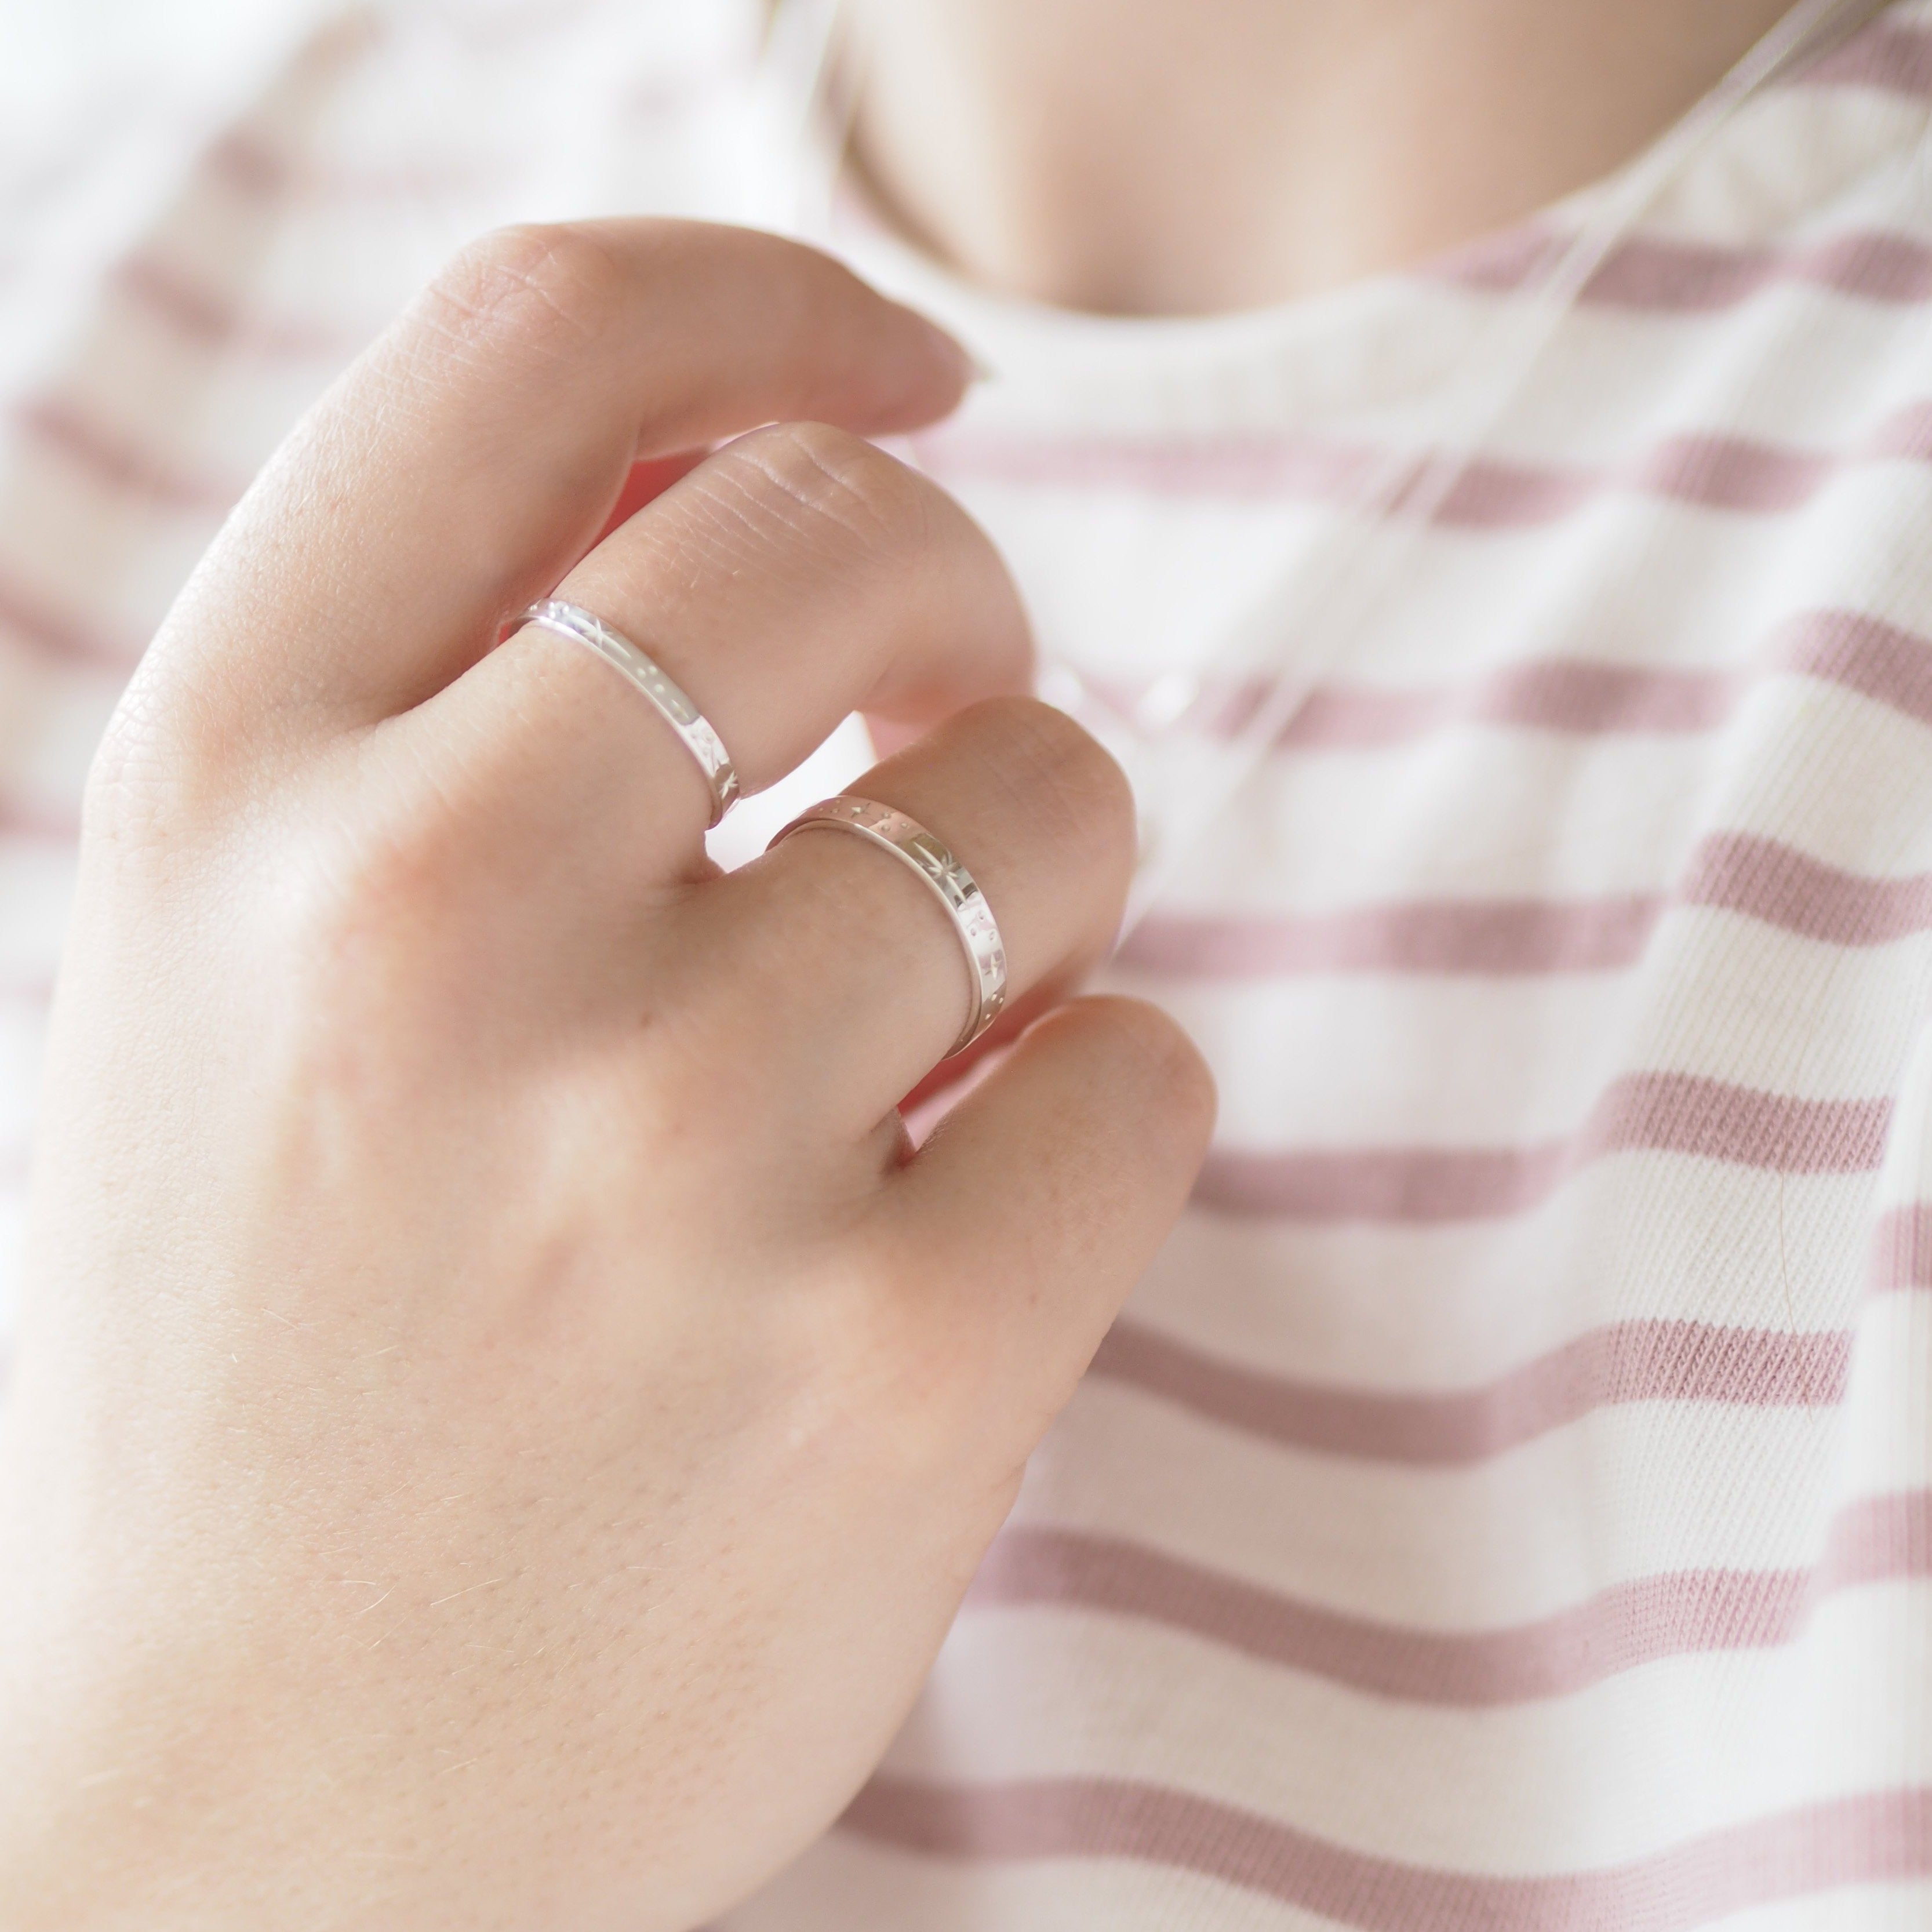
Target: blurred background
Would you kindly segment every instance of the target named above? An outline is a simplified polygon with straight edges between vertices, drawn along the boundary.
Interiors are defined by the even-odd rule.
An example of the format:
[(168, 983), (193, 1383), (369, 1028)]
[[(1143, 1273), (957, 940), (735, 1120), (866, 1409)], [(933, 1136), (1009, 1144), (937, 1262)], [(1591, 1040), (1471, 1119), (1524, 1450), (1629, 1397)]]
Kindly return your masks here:
[(93, 278), (100, 261), (149, 218), (200, 140), (250, 94), (326, 0), (0, 0), (0, 391), (11, 392), (39, 330), (26, 303), (52, 328), (62, 294), (78, 294)]
[(298, 28), (314, 0), (0, 0), (0, 152), (17, 166), (28, 155), (60, 146), (62, 124), (84, 105), (164, 97), (184, 106), (222, 98), (248, 70)]
[[(632, 206), (628, 170), (636, 166), (646, 199), (680, 193), (652, 140), (665, 128), (687, 171), (704, 152), (678, 105), (748, 64), (726, 8), (670, 0), (0, 0), (0, 1088), (6, 1086), (8, 984), (38, 993), (51, 974), (80, 772), (128, 668), (242, 484), (314, 396), (459, 242), (498, 222)], [(856, 721), (797, 782), (736, 813), (714, 848), (726, 864), (749, 856), (792, 812), (870, 760)], [(29, 862), (46, 873), (48, 912), (28, 946), (8, 910), (9, 873)], [(735, 146), (694, 168), (693, 191), (707, 197), (734, 178)], [(545, 136), (504, 166), (504, 130), (527, 114), (543, 120)], [(363, 39), (385, 50), (366, 87), (352, 81)], [(0, 1198), (5, 1189), (10, 1122), (0, 1096)], [(594, 104), (583, 99), (585, 73), (602, 77)], [(38, 841), (29, 860), (20, 856), (29, 823)], [(292, 63), (310, 76), (287, 91)]]
[(64, 110), (82, 96), (112, 92), (162, 88), (180, 96), (224, 89), (258, 50), (281, 39), (309, 9), (310, 0), (0, 0), (0, 121), (8, 146), (22, 146), (58, 125)]

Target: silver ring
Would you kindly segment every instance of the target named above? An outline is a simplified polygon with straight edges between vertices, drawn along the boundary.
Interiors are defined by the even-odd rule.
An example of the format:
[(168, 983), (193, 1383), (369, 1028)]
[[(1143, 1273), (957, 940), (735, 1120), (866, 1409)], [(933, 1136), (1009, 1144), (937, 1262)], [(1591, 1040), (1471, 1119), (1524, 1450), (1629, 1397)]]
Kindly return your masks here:
[(738, 798), (740, 785), (734, 764), (718, 734), (685, 692), (644, 651), (596, 614), (576, 604), (559, 600), (544, 600), (531, 605), (517, 620), (518, 626), (536, 625), (584, 644), (626, 676), (652, 704), (698, 761), (714, 802), (710, 825), (715, 827)]
[(940, 841), (908, 815), (878, 802), (852, 796), (839, 796), (817, 803), (781, 830), (770, 842), (768, 850), (796, 832), (820, 827), (854, 832), (892, 854), (912, 870), (939, 898), (952, 920), (967, 958), (972, 985), (972, 1002), (965, 1024), (943, 1058), (951, 1058), (972, 1043), (993, 1024), (1006, 1004), (1007, 986), (1006, 953), (997, 920), (973, 876)]

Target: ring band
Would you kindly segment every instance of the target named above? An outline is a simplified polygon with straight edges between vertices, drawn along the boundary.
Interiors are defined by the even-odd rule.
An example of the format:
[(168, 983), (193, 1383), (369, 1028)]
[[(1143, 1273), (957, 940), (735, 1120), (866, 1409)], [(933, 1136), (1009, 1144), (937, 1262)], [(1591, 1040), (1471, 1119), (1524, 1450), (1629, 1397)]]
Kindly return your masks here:
[(710, 790), (713, 808), (709, 825), (715, 828), (736, 801), (740, 788), (734, 764), (718, 734), (684, 691), (643, 650), (593, 613), (566, 601), (546, 600), (532, 604), (517, 620), (518, 627), (533, 624), (582, 644), (626, 676), (656, 709), (696, 760)]
[(814, 805), (781, 830), (770, 842), (767, 850), (797, 832), (820, 827), (854, 833), (893, 855), (917, 874), (946, 908), (965, 952), (972, 984), (972, 1004), (965, 1024), (943, 1058), (950, 1058), (963, 1051), (993, 1024), (1006, 1004), (1007, 986), (1006, 953), (997, 921), (981, 890), (970, 873), (939, 839), (909, 816), (889, 806), (856, 796), (841, 795)]

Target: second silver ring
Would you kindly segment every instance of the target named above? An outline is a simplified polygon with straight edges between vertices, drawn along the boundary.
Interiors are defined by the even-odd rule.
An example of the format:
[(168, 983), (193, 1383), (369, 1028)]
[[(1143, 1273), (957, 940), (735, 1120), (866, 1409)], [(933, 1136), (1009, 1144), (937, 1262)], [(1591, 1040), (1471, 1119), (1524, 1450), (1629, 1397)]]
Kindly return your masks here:
[(965, 954), (972, 986), (971, 1002), (964, 1024), (943, 1058), (952, 1058), (984, 1034), (1004, 1008), (1008, 988), (1004, 943), (991, 908), (972, 875), (942, 842), (908, 814), (875, 801), (844, 794), (815, 804), (782, 828), (772, 839), (767, 850), (799, 832), (821, 827), (854, 833), (890, 854), (916, 874), (946, 909)]
[(734, 765), (718, 734), (685, 692), (650, 656), (622, 633), (588, 609), (562, 600), (550, 599), (531, 605), (518, 620), (519, 625), (534, 625), (582, 644), (625, 676), (670, 724), (700, 768), (712, 796), (710, 826), (716, 827), (736, 800), (740, 788)]

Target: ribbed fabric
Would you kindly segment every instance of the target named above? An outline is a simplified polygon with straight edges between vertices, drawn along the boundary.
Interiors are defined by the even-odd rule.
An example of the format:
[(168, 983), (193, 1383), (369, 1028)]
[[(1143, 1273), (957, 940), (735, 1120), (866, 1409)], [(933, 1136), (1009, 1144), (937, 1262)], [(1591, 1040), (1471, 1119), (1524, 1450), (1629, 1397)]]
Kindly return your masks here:
[[(1390, 596), (1108, 972), (1184, 1020), (1215, 1063), (1224, 1112), (1196, 1202), (1041, 1450), (908, 1727), (838, 1829), (726, 1924), (734, 1932), (1354, 1928), (1410, 1932), (1932, 1928), (1932, 196), (1925, 184), (1932, 4), (1912, 0), (1750, 107), (1603, 264), (1521, 399), (1420, 532), (1389, 520)], [(0, 298), (10, 402), (0, 472), (0, 1132), (12, 1230), (86, 757), (134, 656), (227, 504), (299, 409), (458, 238), (500, 219), (627, 208), (744, 214), (782, 202), (788, 152), (751, 82), (752, 8), (664, 0), (616, 8), (356, 14), (309, 41), (265, 97), (188, 158), (164, 212), (100, 271), (53, 350), (31, 260)], [(1060, 316), (963, 289), (847, 210), (838, 236), (866, 272), (952, 322), (998, 374), (910, 452), (986, 523), (1013, 565), (1047, 652), (1126, 704), (1180, 671), (1215, 694), (1148, 768), (1198, 772), (1253, 715), (1258, 672), (1221, 661), (1226, 630), (1272, 577), (1338, 538), (1362, 476), (1426, 448), (1462, 358), (1584, 197), (1444, 260), (1264, 314), (1144, 323)]]

